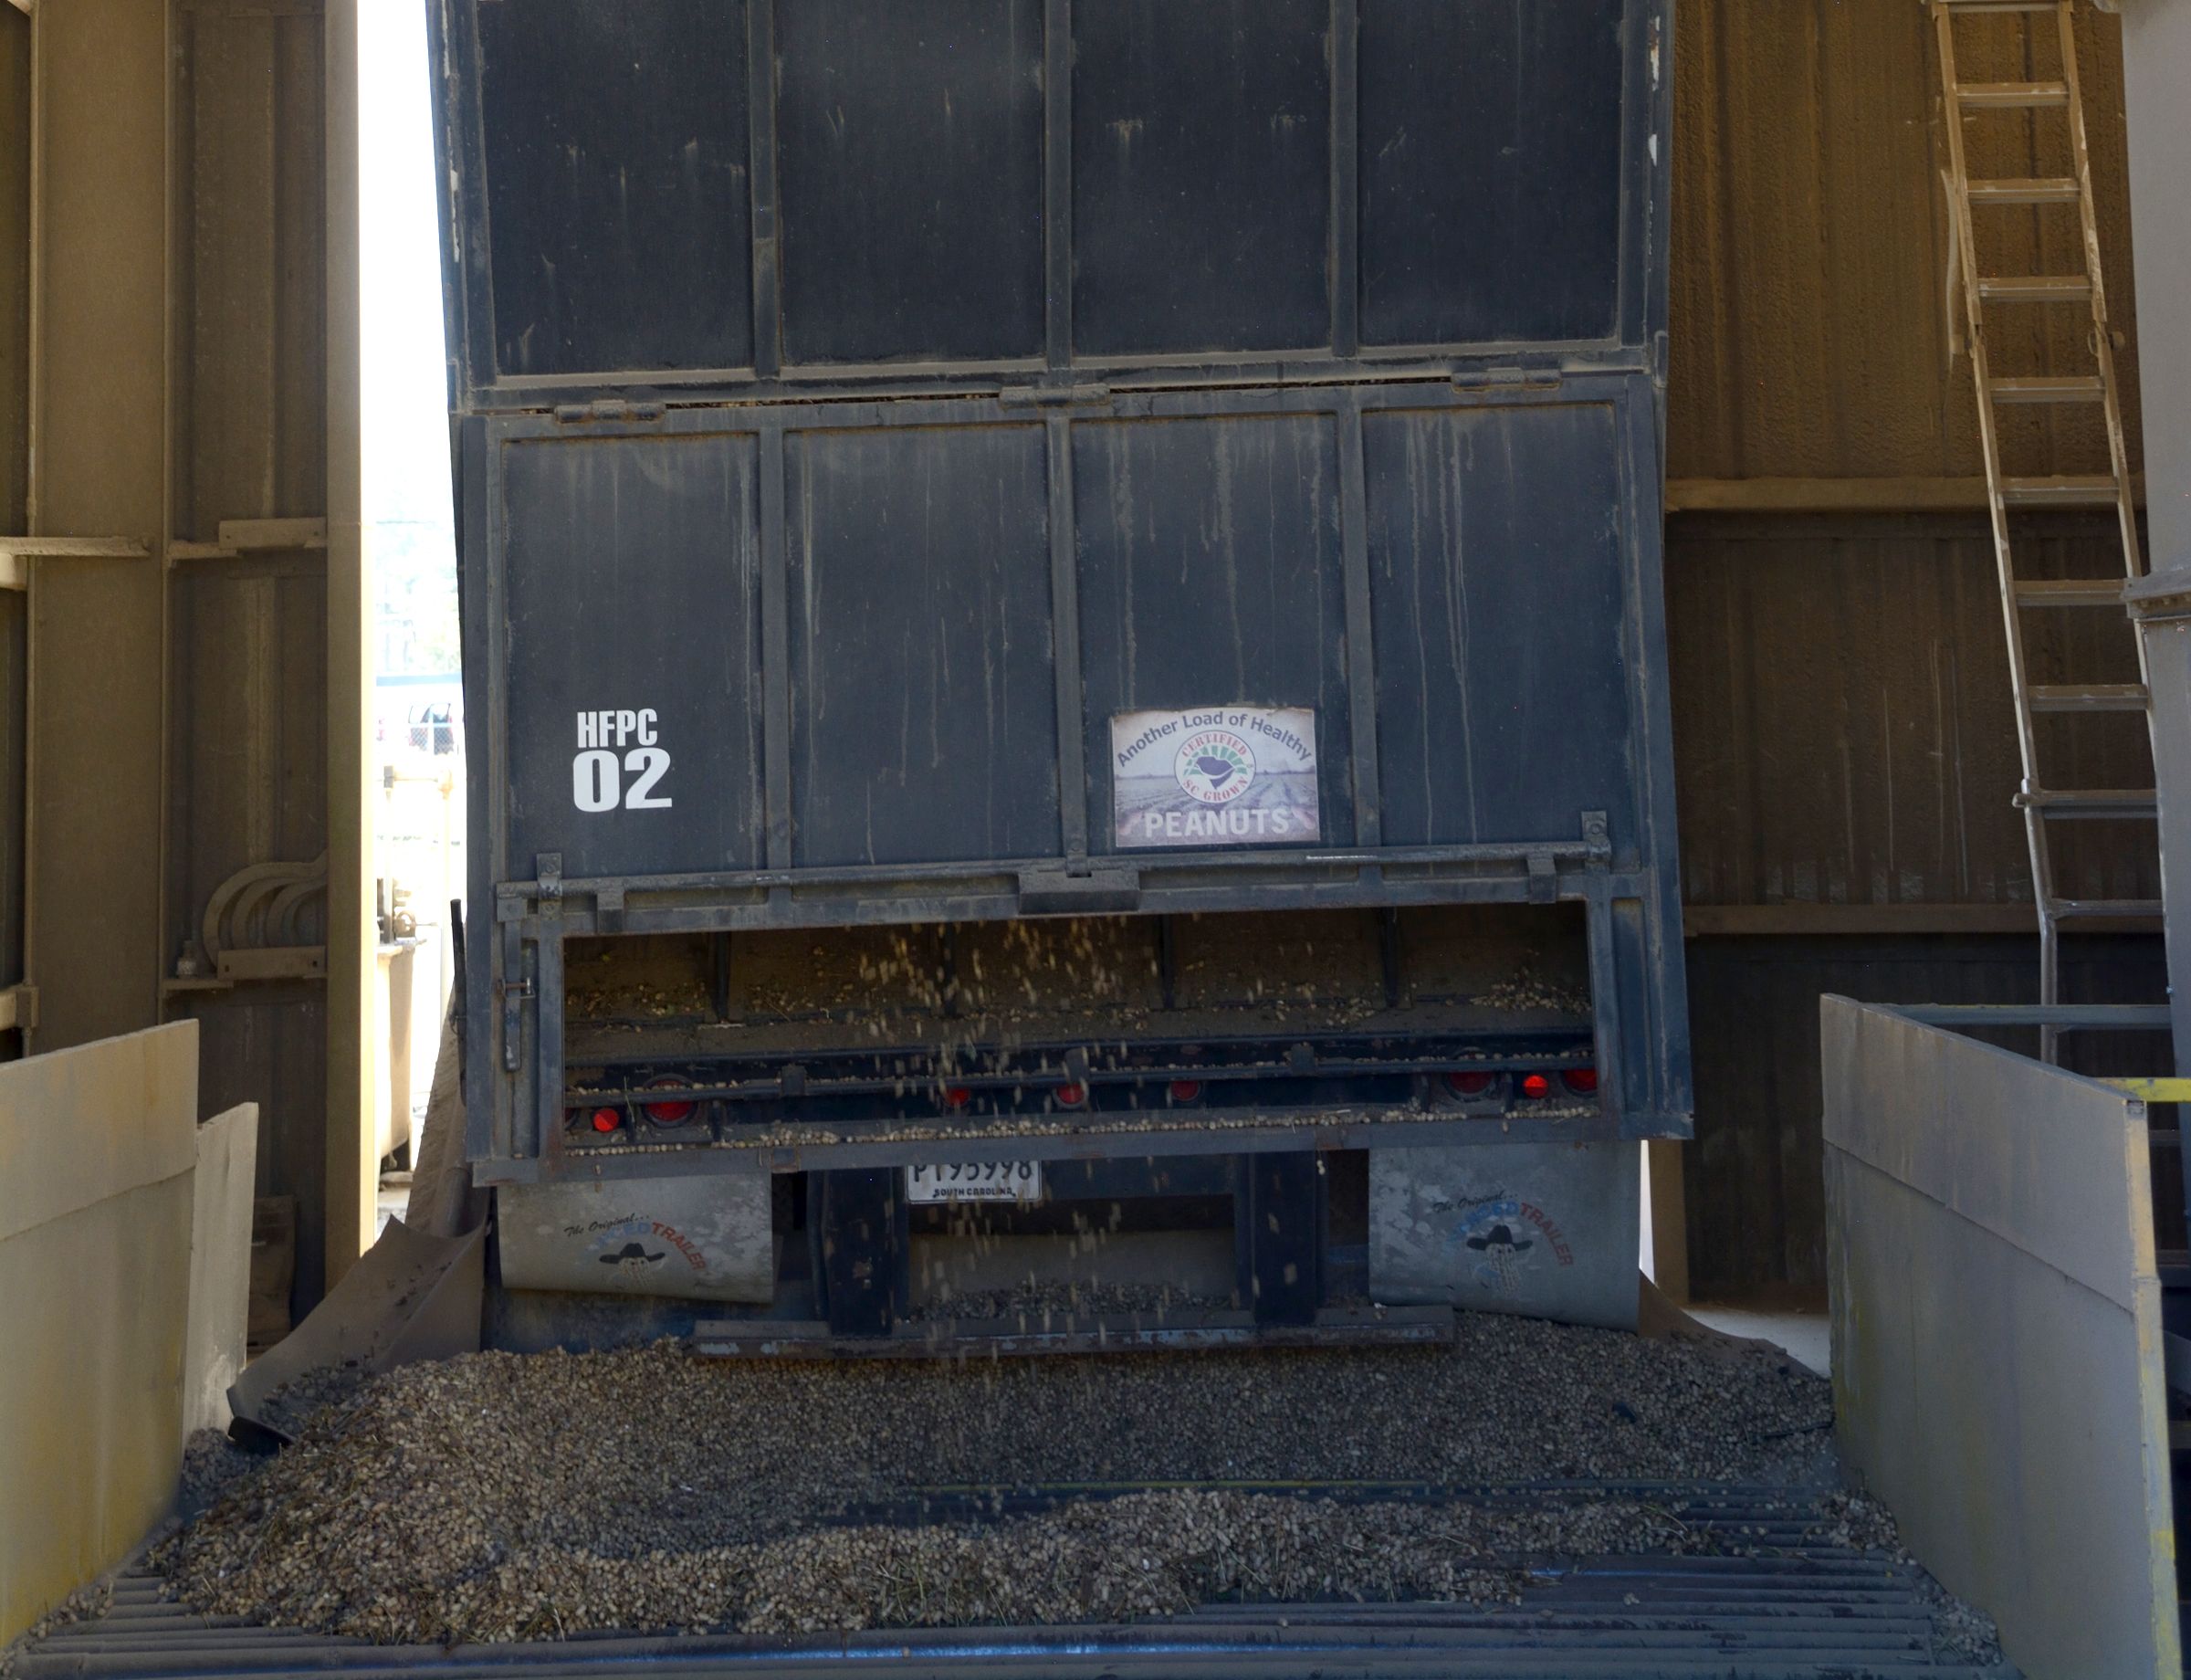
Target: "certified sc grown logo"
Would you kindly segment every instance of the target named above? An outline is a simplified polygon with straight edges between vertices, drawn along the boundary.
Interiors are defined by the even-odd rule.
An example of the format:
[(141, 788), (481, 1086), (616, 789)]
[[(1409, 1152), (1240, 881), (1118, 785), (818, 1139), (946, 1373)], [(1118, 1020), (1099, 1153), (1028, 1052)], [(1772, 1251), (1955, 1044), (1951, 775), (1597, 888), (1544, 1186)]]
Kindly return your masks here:
[(1182, 743), (1176, 755), (1174, 772), (1179, 787), (1191, 797), (1209, 805), (1226, 805), (1246, 792), (1257, 773), (1254, 750), (1241, 735), (1218, 728), (1192, 734)]

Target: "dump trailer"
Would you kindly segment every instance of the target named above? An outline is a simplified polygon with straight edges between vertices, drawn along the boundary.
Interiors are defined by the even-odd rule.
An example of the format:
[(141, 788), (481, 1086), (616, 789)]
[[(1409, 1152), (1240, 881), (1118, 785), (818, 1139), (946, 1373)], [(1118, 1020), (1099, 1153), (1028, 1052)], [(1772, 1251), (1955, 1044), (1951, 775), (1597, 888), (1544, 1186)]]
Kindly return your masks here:
[[(1640, 1139), (1687, 1137), (1691, 1121), (1660, 562), (1671, 39), (1662, 0), (436, 0), (435, 34), (470, 765), (467, 1113), (475, 1181), (496, 1189), (498, 1310), (512, 1343), (687, 1332), (723, 1352), (899, 1347), (973, 1318), (1023, 1347), (1420, 1336), (1456, 1305), (1632, 1321)], [(1064, 1318), (996, 1308), (1031, 1283), (1063, 1286)]]

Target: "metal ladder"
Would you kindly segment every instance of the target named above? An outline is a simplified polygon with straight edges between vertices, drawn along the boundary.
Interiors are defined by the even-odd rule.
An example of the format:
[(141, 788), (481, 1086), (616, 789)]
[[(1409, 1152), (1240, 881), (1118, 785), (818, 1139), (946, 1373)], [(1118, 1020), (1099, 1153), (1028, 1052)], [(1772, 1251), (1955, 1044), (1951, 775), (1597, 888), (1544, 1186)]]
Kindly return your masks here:
[[(2144, 572), (2105, 300), (2091, 169), (2077, 66), (2070, 0), (1928, 0), (1936, 33), (1949, 155), (1948, 180), (2016, 714), (2023, 780), (2016, 802), (2025, 815), (2039, 924), (2041, 1004), (2062, 1003), (2060, 936), (2065, 921), (2160, 915), (2159, 899), (2078, 899), (2059, 892), (2050, 841), (2053, 824), (2070, 819), (2155, 818), (2158, 803), (2154, 790), (2059, 787), (2045, 772), (2034, 720), (2039, 714), (2139, 712), (2152, 719), (2143, 648), (2123, 613), (2123, 586)], [(2091, 608), (2112, 609), (2137, 650), (2139, 682), (2033, 684), (2028, 677), (2025, 614)], [(2124, 564), (2123, 577), (2046, 579), (2019, 577), (2008, 517), (2016, 509), (2113, 508)], [(2111, 465), (2106, 474), (2027, 477), (2004, 471), (1998, 410), (2005, 405), (2087, 404), (2102, 410)], [(2069, 274), (1982, 275), (1973, 228), (1978, 213), (2072, 204), (2081, 218), (2082, 270)], [(2089, 372), (1997, 376), (1990, 364), (1987, 320), (1994, 311), (2066, 304), (2084, 304), (2090, 312)], [(2027, 113), (2048, 109), (2065, 113), (2069, 175), (1972, 180), (1967, 169), (1965, 122), (1992, 113)], [(1956, 69), (1959, 22), (2020, 13), (2019, 44), (2029, 65), (2050, 20), (2059, 43), (2060, 79), (1966, 83)], [(2057, 1032), (2042, 1032), (2043, 1059), (2057, 1060)]]

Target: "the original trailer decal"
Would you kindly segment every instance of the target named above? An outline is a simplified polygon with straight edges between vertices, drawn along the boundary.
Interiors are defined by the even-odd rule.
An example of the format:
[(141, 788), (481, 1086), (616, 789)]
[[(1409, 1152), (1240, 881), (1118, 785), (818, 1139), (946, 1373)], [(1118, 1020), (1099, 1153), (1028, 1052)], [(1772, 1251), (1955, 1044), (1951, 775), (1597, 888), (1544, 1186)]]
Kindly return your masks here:
[(1316, 843), (1320, 838), (1315, 712), (1307, 709), (1232, 706), (1177, 711), (1146, 710), (1116, 714), (1111, 719), (1115, 842), (1121, 849)]

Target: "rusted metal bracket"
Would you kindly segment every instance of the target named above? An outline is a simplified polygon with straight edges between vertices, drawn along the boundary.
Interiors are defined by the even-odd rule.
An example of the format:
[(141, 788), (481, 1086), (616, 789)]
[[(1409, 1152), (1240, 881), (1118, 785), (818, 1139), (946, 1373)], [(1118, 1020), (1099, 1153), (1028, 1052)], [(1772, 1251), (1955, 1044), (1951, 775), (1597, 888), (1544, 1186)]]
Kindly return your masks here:
[(27, 982), (22, 982), (0, 991), (0, 1030), (15, 1029), (27, 1033), (37, 1027), (38, 1014), (38, 992), (37, 987)]
[(236, 559), (257, 553), (311, 551), (324, 552), (329, 545), (328, 520), (320, 517), (221, 520), (214, 541), (176, 541), (169, 543), (165, 551), (170, 563), (191, 561)]
[(0, 588), (20, 590), (28, 588), (30, 562), (67, 559), (149, 559), (150, 544), (137, 539), (32, 536), (0, 536)]

